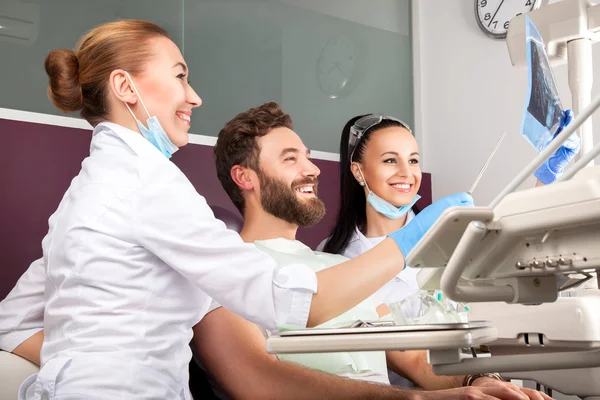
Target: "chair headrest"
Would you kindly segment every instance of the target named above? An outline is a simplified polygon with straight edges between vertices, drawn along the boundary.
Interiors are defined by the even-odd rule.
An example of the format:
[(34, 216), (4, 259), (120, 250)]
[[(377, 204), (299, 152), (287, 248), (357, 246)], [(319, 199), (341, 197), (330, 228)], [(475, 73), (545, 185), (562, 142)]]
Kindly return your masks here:
[(225, 223), (226, 227), (229, 229), (240, 233), (243, 226), (243, 218), (237, 212), (233, 212), (229, 210), (219, 206), (214, 206), (210, 206), (213, 212), (215, 217)]

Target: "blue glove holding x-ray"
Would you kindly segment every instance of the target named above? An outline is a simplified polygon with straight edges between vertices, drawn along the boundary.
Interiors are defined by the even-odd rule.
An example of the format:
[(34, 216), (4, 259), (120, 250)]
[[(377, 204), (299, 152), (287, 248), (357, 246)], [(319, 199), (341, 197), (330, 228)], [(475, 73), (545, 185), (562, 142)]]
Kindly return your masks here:
[(405, 259), (417, 243), (447, 208), (454, 206), (473, 206), (473, 198), (468, 193), (462, 192), (442, 198), (424, 209), (408, 224), (405, 227), (387, 236), (393, 239), (399, 247)]
[[(574, 132), (562, 145), (542, 166), (535, 171), (534, 175), (538, 180), (544, 184), (549, 184), (555, 181), (557, 177), (561, 175), (566, 167), (579, 151), (580, 149), (580, 137)], [(555, 137), (573, 120), (573, 114), (571, 110), (566, 110), (564, 112), (558, 129), (554, 136)]]

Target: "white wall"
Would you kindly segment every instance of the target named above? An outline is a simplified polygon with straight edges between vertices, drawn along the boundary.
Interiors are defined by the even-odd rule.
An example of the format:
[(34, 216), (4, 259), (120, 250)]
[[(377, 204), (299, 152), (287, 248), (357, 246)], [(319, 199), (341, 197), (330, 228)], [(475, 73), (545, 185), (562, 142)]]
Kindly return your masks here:
[[(433, 174), (433, 194), (436, 199), (454, 192), (468, 190), (480, 169), (503, 131), (509, 132), (500, 149), (474, 193), (476, 204), (486, 205), (537, 154), (519, 133), (520, 122), (525, 100), (527, 80), (527, 70), (511, 66), (505, 41), (490, 39), (479, 30), (473, 13), (473, 1), (459, 0), (417, 0), (413, 2), (418, 19), (413, 21), (419, 46), (415, 54), (420, 54), (420, 69), (416, 85), (421, 87), (421, 91), (415, 97), (421, 101), (416, 107), (421, 128), (425, 170)], [(567, 77), (567, 69), (564, 65), (557, 67), (554, 72), (564, 108), (570, 107), (571, 101)], [(598, 71), (600, 67), (600, 47), (594, 45), (594, 70)], [(600, 116), (595, 115), (594, 126), (600, 128)], [(533, 178), (522, 187), (529, 187), (535, 183)], [(598, 93), (598, 84), (594, 84), (594, 94)], [(600, 140), (600, 134), (596, 133), (596, 141)]]

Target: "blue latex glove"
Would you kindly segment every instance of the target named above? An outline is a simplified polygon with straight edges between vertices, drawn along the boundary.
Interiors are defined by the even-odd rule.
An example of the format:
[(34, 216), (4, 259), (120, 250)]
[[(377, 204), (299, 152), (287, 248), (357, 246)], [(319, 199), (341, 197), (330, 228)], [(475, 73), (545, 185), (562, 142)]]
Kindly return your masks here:
[[(580, 149), (580, 137), (575, 133), (563, 143), (563, 144), (546, 162), (535, 171), (534, 175), (538, 180), (544, 184), (549, 184), (555, 181), (563, 172), (566, 167), (579, 151)], [(554, 137), (555, 137), (573, 120), (573, 114), (571, 110), (566, 110), (563, 115), (561, 122)]]
[(422, 237), (446, 209), (453, 206), (473, 206), (473, 198), (465, 192), (461, 192), (443, 198), (435, 202), (424, 209), (408, 224), (399, 230), (387, 236), (396, 242), (405, 258)]

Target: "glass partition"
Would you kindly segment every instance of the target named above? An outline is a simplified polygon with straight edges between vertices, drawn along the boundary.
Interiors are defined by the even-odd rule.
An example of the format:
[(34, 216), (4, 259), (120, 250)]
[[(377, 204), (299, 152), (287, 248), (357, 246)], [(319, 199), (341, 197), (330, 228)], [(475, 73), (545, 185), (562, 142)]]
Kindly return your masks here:
[(203, 99), (203, 104), (194, 114), (191, 133), (215, 137), (225, 122), (240, 112), (267, 101), (277, 101), (293, 118), (296, 130), (310, 149), (337, 153), (341, 131), (346, 121), (356, 115), (372, 112), (394, 115), (413, 125), (412, 59), (409, 0), (176, 0), (104, 0), (100, 2), (88, 0), (1, 0), (0, 21), (7, 21), (17, 15), (28, 23), (12, 27), (18, 38), (0, 34), (0, 51), (3, 61), (0, 65), (0, 107), (60, 115), (47, 98), (46, 91), (47, 79), (43, 69), (44, 58), (51, 49), (63, 47), (72, 48), (83, 33), (98, 24), (120, 18), (146, 19), (156, 22), (168, 30), (183, 53), (189, 66), (192, 85)]

